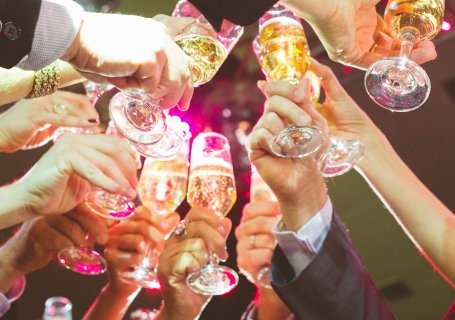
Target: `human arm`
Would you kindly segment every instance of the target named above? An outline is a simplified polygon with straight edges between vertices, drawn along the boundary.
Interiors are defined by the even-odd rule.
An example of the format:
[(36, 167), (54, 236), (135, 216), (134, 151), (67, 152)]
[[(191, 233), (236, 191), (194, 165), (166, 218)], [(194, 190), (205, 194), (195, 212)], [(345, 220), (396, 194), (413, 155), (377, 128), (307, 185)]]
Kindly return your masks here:
[[(312, 27), (331, 59), (335, 61), (366, 70), (374, 61), (384, 57), (398, 55), (399, 51), (398, 41), (389, 35), (382, 18), (377, 12), (376, 7), (379, 0), (352, 0), (348, 1), (338, 0), (309, 1), (304, 0), (282, 0), (281, 3), (294, 11)], [(418, 43), (412, 53), (411, 58), (418, 63), (423, 63), (437, 58), (434, 44), (427, 40)]]
[[(174, 31), (182, 29), (193, 21), (186, 19), (170, 19), (166, 22), (174, 26), (170, 29), (166, 23), (152, 19), (129, 15), (96, 13), (84, 12), (81, 6), (71, 0), (42, 0), (41, 4), (31, 47), (16, 58), (16, 63), (21, 60), (18, 66), (25, 69), (37, 70), (42, 68), (59, 58), (68, 62), (88, 77), (95, 75), (105, 77), (107, 81), (123, 89), (128, 88), (134, 88), (143, 90), (147, 93), (153, 94), (153, 98), (161, 98), (162, 107), (169, 108), (178, 105), (185, 110), (188, 106), (193, 90), (187, 57), (173, 41)], [(144, 41), (144, 34), (150, 35), (151, 41)]]
[(235, 230), (235, 234), (237, 241), (236, 249), (237, 251), (237, 265), (242, 274), (246, 276), (249, 281), (256, 285), (256, 296), (254, 300), (256, 317), (253, 319), (263, 320), (286, 319), (291, 313), (287, 307), (272, 289), (261, 286), (255, 279), (262, 268), (270, 266), (271, 258), (276, 245), (276, 240), (272, 233), (272, 228), (279, 218), (281, 214), (277, 202), (255, 201), (247, 204), (244, 208), (241, 221)]
[(107, 239), (107, 229), (103, 220), (99, 217), (86, 210), (78, 208), (63, 215), (35, 218), (25, 222), (13, 236), (4, 244), (0, 248), (0, 292), (6, 292), (22, 277), (29, 273), (39, 269), (47, 265), (51, 260), (56, 258), (58, 252), (64, 248), (81, 245), (84, 241), (86, 233), (91, 234), (98, 243), (104, 244)]
[(455, 261), (455, 216), (419, 179), (399, 156), (381, 131), (343, 89), (330, 69), (313, 60), (312, 65), (313, 71), (323, 79), (321, 83), (328, 97), (324, 106), (330, 109), (336, 125), (333, 129), (335, 134), (348, 138), (360, 139), (365, 147), (365, 154), (357, 169), (400, 224), (406, 233), (426, 258), (446, 280), (450, 284), (454, 287), (455, 277), (455, 268), (451, 261)]
[[(24, 70), (16, 67), (9, 69), (0, 68), (0, 106), (22, 99), (28, 95), (32, 91), (34, 82), (34, 72), (29, 70)], [(63, 88), (80, 82), (84, 81), (85, 77), (71, 65), (61, 60), (57, 60), (59, 72), (59, 88)]]
[(164, 234), (170, 233), (179, 220), (179, 216), (176, 212), (164, 217), (154, 214), (144, 206), (140, 206), (135, 209), (135, 214), (130, 218), (120, 222), (109, 229), (109, 239), (105, 246), (104, 255), (108, 264), (108, 283), (104, 286), (99, 295), (89, 308), (83, 319), (88, 320), (93, 319), (100, 320), (104, 319), (109, 320), (122, 319), (129, 306), (133, 301), (141, 288), (137, 285), (123, 279), (121, 274), (126, 271), (130, 271), (135, 267), (140, 266), (147, 253), (148, 247), (162, 250), (164, 243)]
[[(274, 253), (271, 266), (272, 286), (295, 316), (300, 319), (361, 319), (365, 314), (368, 319), (394, 319), (355, 252), (348, 237), (332, 237), (333, 225), (324, 236), (322, 227), (320, 241), (312, 241), (309, 246), (306, 241), (299, 241), (298, 237), (303, 229), (320, 217), (328, 202), (326, 187), (314, 159), (291, 159), (271, 157), (268, 153), (268, 139), (274, 131), (284, 129), (283, 119), (293, 119), (294, 124), (303, 114), (318, 119), (309, 100), (308, 87), (305, 92), (307, 100), (296, 103), (299, 99), (296, 88), (284, 82), (271, 82), (265, 88), (268, 98), (263, 115), (251, 134), (247, 146), (250, 150), (250, 158), (263, 178), (275, 193), (280, 203), (280, 207), (283, 218), (276, 227), (279, 231), (289, 233), (297, 251), (289, 250), (288, 243), (279, 244)], [(325, 133), (328, 125), (323, 121), (317, 121)], [(338, 290), (341, 279), (345, 281), (347, 288)], [(344, 228), (336, 228), (336, 235), (343, 235)], [(345, 299), (356, 302), (346, 304)], [(323, 262), (319, 265), (320, 257), (324, 257)], [(293, 115), (293, 111), (301, 111)]]
[(225, 248), (226, 244), (226, 240), (232, 225), (231, 221), (227, 218), (219, 218), (213, 212), (200, 208), (192, 208), (188, 213), (184, 219), (188, 222), (186, 229), (186, 233), (178, 237), (174, 234), (166, 241), (164, 249), (159, 259), (158, 272), (158, 277), (160, 282), (164, 304), (157, 319), (162, 320), (179, 320), (194, 319), (210, 299), (210, 296), (206, 296), (195, 293), (188, 286), (186, 282), (186, 277), (188, 273), (206, 265), (208, 261), (210, 253), (214, 253), (222, 260), (227, 259), (228, 255)]
[(101, 135), (85, 135), (69, 133), (64, 133), (61, 139), (39, 159), (37, 163), (20, 179), (11, 184), (0, 187), (0, 194), (3, 200), (0, 204), (0, 228), (4, 228), (40, 215), (50, 215), (61, 214), (70, 210), (82, 201), (91, 185), (96, 185), (112, 193), (119, 193), (134, 199), (136, 195), (134, 188), (137, 183), (135, 154), (127, 142), (118, 137)]

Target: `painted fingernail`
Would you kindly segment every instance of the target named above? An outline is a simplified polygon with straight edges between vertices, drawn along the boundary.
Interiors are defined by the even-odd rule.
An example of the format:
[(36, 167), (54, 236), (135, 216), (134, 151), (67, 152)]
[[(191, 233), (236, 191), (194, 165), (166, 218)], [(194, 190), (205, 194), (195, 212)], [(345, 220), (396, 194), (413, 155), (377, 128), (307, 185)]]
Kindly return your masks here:
[(217, 228), (217, 231), (222, 235), (224, 235), (225, 231), (225, 229), (223, 225), (219, 225)]
[(93, 118), (92, 119), (88, 119), (88, 122), (91, 123), (98, 123), (99, 121), (99, 119)]

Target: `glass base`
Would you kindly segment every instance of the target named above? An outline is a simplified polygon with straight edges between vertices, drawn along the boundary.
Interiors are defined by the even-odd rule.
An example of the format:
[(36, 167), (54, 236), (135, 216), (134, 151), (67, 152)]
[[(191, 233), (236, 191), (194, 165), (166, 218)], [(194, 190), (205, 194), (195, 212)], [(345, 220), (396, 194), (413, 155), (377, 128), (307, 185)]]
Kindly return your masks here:
[(161, 139), (166, 129), (165, 117), (157, 102), (142, 92), (134, 90), (126, 90), (118, 93), (113, 96), (109, 105), (109, 111), (111, 119), (115, 126), (121, 134), (129, 140), (135, 143), (149, 144), (154, 143)]
[(222, 295), (231, 291), (235, 287), (237, 286), (239, 278), (237, 273), (233, 270), (225, 266), (210, 264), (207, 265), (188, 274), (186, 279), (189, 287), (195, 292), (202, 295)]
[(118, 219), (123, 219), (128, 217), (134, 214), (135, 204), (129, 199), (121, 195), (109, 193), (103, 190), (97, 190), (95, 191), (91, 191), (87, 193), (85, 201), (86, 205), (95, 213), (105, 218)]
[(320, 149), (324, 142), (323, 134), (319, 128), (312, 126), (290, 126), (277, 135), (269, 142), (269, 146), (272, 152), (278, 157), (291, 158), (301, 158), (306, 157), (314, 153)]
[(135, 270), (123, 272), (121, 276), (125, 280), (131, 283), (135, 284), (144, 288), (153, 289), (161, 289), (160, 284), (157, 278), (157, 274), (155, 269), (147, 268), (136, 268)]
[(145, 157), (160, 158), (170, 158), (179, 153), (183, 145), (183, 141), (181, 136), (176, 132), (172, 129), (168, 128), (163, 136), (160, 140), (155, 143), (151, 144), (147, 144), (133, 143), (134, 148), (142, 155)]
[(351, 170), (362, 159), (364, 152), (363, 144), (358, 140), (353, 139), (349, 140), (342, 140), (332, 139), (332, 146), (326, 151), (324, 153), (319, 160), (319, 166), (322, 176), (327, 177), (333, 177), (341, 175)]
[(414, 110), (421, 106), (428, 98), (431, 88), (430, 80), (426, 72), (421, 66), (409, 59), (402, 57), (390, 57), (379, 60), (368, 69), (365, 75), (364, 82), (366, 90), (370, 97), (379, 105), (391, 111), (400, 112), (405, 112)]
[(269, 267), (263, 267), (259, 272), (256, 278), (256, 281), (261, 287), (269, 289), (272, 289), (270, 275), (270, 271)]
[(73, 247), (71, 248), (64, 249), (58, 253), (58, 260), (61, 265), (68, 269), (81, 274), (88, 275), (97, 275), (106, 272), (107, 264), (103, 257), (97, 252), (93, 250), (88, 248), (78, 247)]

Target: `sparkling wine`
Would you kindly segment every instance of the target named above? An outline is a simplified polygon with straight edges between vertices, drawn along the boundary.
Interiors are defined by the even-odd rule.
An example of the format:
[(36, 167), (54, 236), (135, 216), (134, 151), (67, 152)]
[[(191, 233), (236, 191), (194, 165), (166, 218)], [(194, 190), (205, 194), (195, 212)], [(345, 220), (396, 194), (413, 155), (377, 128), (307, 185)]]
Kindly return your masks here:
[(262, 69), (267, 76), (274, 80), (287, 80), (294, 81), (303, 77), (309, 66), (310, 62), (310, 54), (309, 49), (303, 28), (298, 22), (293, 19), (286, 17), (280, 17), (271, 19), (264, 25), (260, 31), (259, 37), (260, 55), (259, 59)]
[(418, 31), (420, 39), (432, 39), (439, 31), (442, 24), (444, 13), (444, 0), (393, 0), (388, 3), (386, 8), (384, 17), (386, 22), (391, 28), (393, 32), (398, 38), (403, 28), (412, 28)]
[(185, 198), (186, 194), (188, 178), (188, 160), (182, 156), (177, 156), (173, 159), (169, 160), (164, 160), (148, 158), (140, 177), (137, 190), (140, 198), (142, 202), (146, 207), (150, 208), (159, 214), (168, 214), (173, 212)]
[(213, 159), (206, 162), (201, 162), (193, 166), (190, 173), (188, 191), (188, 201), (191, 206), (206, 208), (213, 211), (220, 216), (226, 216), (236, 200), (236, 195), (235, 184), (232, 166), (225, 162), (218, 159)]
[(185, 35), (176, 38), (176, 42), (190, 59), (190, 66), (192, 74), (192, 79), (195, 85), (201, 85), (211, 80), (225, 60), (227, 54), (223, 45), (217, 40), (211, 37), (204, 35)]

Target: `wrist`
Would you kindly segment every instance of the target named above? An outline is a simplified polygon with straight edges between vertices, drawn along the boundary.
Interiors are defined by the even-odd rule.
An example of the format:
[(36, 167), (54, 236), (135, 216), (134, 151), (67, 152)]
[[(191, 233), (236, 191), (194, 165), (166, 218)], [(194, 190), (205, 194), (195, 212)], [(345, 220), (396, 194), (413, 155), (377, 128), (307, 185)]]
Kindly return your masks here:
[(14, 258), (12, 253), (9, 249), (7, 245), (0, 247), (0, 291), (4, 294), (8, 292), (11, 288), (20, 278), (25, 276), (25, 273), (16, 268), (14, 262)]
[(299, 192), (300, 197), (294, 199), (294, 201), (280, 200), (280, 208), (282, 215), (282, 222), (285, 229), (287, 230), (296, 232), (314, 216), (318, 212), (321, 210), (326, 202), (328, 194), (327, 187), (322, 177), (320, 179), (316, 179), (302, 187), (301, 192)]
[(3, 199), (0, 203), (0, 213), (1, 217), (0, 222), (0, 229), (6, 228), (22, 222), (32, 218), (36, 216), (27, 206), (27, 193), (24, 189), (23, 183), (20, 180), (5, 186), (0, 187), (0, 199)]

